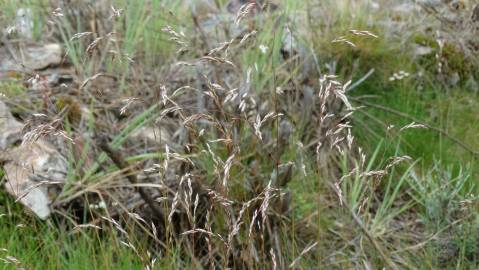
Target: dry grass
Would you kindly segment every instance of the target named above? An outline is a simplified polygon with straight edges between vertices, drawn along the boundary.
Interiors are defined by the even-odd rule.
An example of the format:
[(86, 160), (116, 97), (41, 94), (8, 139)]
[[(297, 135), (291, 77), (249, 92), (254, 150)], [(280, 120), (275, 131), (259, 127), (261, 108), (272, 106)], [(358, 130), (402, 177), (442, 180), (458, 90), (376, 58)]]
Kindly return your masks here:
[[(57, 10), (39, 3), (36, 12), (48, 22), (41, 29), (46, 33), (39, 39), (61, 41), (66, 47), (64, 62), (58, 70), (19, 72), (19, 80), (37, 85), (40, 79), (46, 86), (27, 96), (10, 96), (5, 99), (19, 118), (29, 123), (24, 142), (45, 138), (54, 144), (69, 161), (66, 181), (52, 200), (55, 225), (73, 235), (95, 233), (101, 239), (113, 235), (113, 245), (128, 250), (143, 269), (179, 268), (218, 269), (308, 269), (320, 267), (327, 269), (409, 269), (448, 264), (431, 259), (430, 252), (436, 248), (464, 254), (465, 246), (456, 247), (454, 242), (439, 243), (441, 233), (458, 233), (450, 228), (471, 219), (475, 187), (467, 187), (468, 171), (444, 176), (449, 182), (443, 184), (441, 176), (449, 170), (434, 168), (422, 178), (412, 158), (398, 151), (391, 157), (381, 156), (381, 142), (370, 153), (363, 150), (355, 138), (356, 123), (353, 118), (362, 108), (356, 105), (361, 98), (350, 99), (349, 93), (370, 76), (351, 82), (332, 75), (336, 65), (321, 65), (312, 46), (321, 45), (312, 34), (313, 18), (332, 5), (309, 2), (303, 5), (289, 1), (280, 6), (246, 2), (231, 14), (222, 1), (211, 1), (211, 11), (204, 15), (200, 4), (193, 9), (184, 8), (179, 1), (115, 1), (113, 5), (101, 3), (60, 4)], [(357, 3), (358, 25), (346, 25), (347, 33), (324, 32), (329, 44), (367, 51), (363, 46), (382, 37), (360, 20), (368, 17), (360, 14), (369, 4)], [(323, 29), (332, 30), (350, 8), (344, 0), (333, 7), (338, 17), (325, 17)], [(400, 127), (386, 129), (400, 134), (429, 126), (416, 121)], [(443, 204), (455, 206), (447, 215), (448, 223), (429, 228), (441, 214)], [(70, 75), (65, 83), (48, 84), (49, 72)], [(8, 254), (3, 260), (19, 268), (24, 264)], [(443, 257), (454, 263), (452, 254)], [(3, 20), (13, 19), (2, 13)]]

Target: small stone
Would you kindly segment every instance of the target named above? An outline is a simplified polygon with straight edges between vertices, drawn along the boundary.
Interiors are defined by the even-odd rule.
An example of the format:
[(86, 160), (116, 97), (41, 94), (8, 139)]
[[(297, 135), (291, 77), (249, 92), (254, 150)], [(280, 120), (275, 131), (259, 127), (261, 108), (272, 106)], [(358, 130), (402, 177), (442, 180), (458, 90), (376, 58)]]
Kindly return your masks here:
[(6, 104), (0, 101), (0, 150), (4, 150), (11, 146), (21, 139), (22, 132), (24, 125), (15, 119), (12, 115), (9, 109)]
[(51, 202), (48, 193), (49, 187), (54, 184), (58, 184), (65, 181), (67, 167), (67, 163), (64, 157), (49, 143), (41, 139), (31, 143), (26, 143), (8, 151), (6, 157), (7, 159), (4, 168), (6, 181), (4, 185), (6, 189), (15, 199), (23, 204), (41, 219), (47, 219), (51, 212), (50, 205)]

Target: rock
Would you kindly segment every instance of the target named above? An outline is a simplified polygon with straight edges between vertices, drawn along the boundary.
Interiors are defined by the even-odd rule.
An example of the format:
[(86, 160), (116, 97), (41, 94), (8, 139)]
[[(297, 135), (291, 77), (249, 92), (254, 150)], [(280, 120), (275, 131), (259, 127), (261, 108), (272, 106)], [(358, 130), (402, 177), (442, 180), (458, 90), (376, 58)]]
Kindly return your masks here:
[(6, 181), (4, 186), (8, 192), (40, 218), (45, 219), (51, 214), (50, 207), (51, 200), (48, 195), (49, 185), (63, 183), (65, 179), (67, 168), (67, 163), (63, 156), (49, 143), (41, 139), (31, 143), (23, 144), (7, 152), (4, 158), (6, 163), (4, 167)]
[(24, 65), (29, 68), (35, 70), (39, 70), (44, 69), (50, 66), (55, 66), (61, 63), (62, 59), (62, 47), (58, 44), (47, 44), (40, 47), (30, 47), (26, 49), (25, 53)]
[[(211, 0), (197, 0), (199, 4), (193, 5), (198, 12), (200, 27), (207, 36), (207, 40), (214, 40), (213, 44), (217, 44), (226, 40), (226, 37), (218, 34), (218, 30), (222, 31), (226, 30), (231, 37), (238, 37), (242, 36), (246, 33), (252, 31), (254, 22), (251, 18), (255, 17), (260, 19), (266, 15), (266, 11), (272, 11), (277, 10), (279, 6), (278, 1), (270, 1), (258, 0), (254, 1), (248, 0), (230, 0), (226, 6), (226, 10), (217, 10)], [(244, 19), (237, 23), (236, 22), (238, 13), (240, 9), (250, 3), (257, 3), (244, 15)]]
[(133, 132), (131, 136), (136, 139), (141, 141), (146, 144), (149, 143), (155, 143), (170, 144), (171, 142), (171, 136), (167, 130), (162, 128), (157, 128), (150, 126), (144, 126)]
[(197, 18), (200, 22), (206, 19), (219, 13), (219, 11), (216, 6), (215, 2), (212, 0), (190, 0), (190, 1), (189, 5), (193, 13)]
[[(62, 60), (63, 54), (62, 47), (58, 44), (55, 43), (51, 44), (41, 45), (39, 46), (35, 45), (27, 46), (24, 50), (20, 51), (16, 51), (12, 52), (18, 57), (14, 59), (10, 53), (4, 48), (0, 48), (0, 71), (21, 71), (25, 69), (30, 70), (41, 70), (50, 67), (56, 66), (60, 64)], [(21, 58), (17, 58), (21, 56)]]
[(428, 7), (439, 7), (443, 5), (443, 4), (442, 0), (418, 0), (417, 3), (420, 4), (424, 5)]
[(33, 17), (33, 13), (32, 9), (28, 8), (19, 8), (16, 13), (15, 26), (16, 33), (21, 37), (24, 38), (31, 39), (33, 38), (34, 24)]
[(24, 125), (15, 119), (12, 115), (9, 109), (6, 104), (0, 101), (0, 150), (5, 150), (16, 142), (21, 140), (22, 130)]
[(475, 23), (479, 22), (479, 4), (478, 4), (474, 7), (471, 17), (471, 20), (474, 24)]
[(414, 3), (406, 2), (405, 3), (401, 3), (393, 7), (392, 10), (395, 13), (399, 15), (410, 15), (415, 12), (418, 12), (420, 7)]
[(419, 45), (415, 44), (414, 46), (413, 44), (413, 52), (414, 56), (422, 56), (429, 55), (434, 52), (434, 49), (430, 47), (426, 46)]

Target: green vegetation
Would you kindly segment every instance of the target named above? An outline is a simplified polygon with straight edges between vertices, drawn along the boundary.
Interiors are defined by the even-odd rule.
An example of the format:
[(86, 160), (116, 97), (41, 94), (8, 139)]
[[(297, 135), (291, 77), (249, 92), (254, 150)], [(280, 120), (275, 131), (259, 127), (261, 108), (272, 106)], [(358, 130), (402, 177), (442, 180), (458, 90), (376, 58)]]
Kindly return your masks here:
[[(20, 6), (33, 10), (35, 41), (46, 41), (42, 34), (51, 30), (55, 41), (62, 43), (75, 76), (67, 91), (57, 86), (37, 94), (27, 86), (32, 73), (8, 74), (7, 80), (0, 80), (0, 93), (4, 95), (15, 117), (25, 121), (41, 107), (51, 120), (60, 118), (67, 142), (61, 152), (68, 161), (65, 183), (53, 197), (55, 212), (49, 220), (41, 221), (4, 192), (0, 192), (0, 268), (11, 269), (201, 269), (212, 268), (253, 269), (313, 268), (334, 269), (476, 269), (478, 264), (479, 189), (478, 185), (479, 123), (477, 87), (479, 62), (453, 40), (438, 41), (431, 29), (443, 30), (435, 17), (424, 13), (392, 16), (395, 1), (379, 1), (381, 8), (373, 12), (370, 1), (283, 1), (275, 11), (265, 9), (258, 15), (225, 15), (228, 1), (213, 1), (208, 15), (199, 1), (187, 6), (184, 1), (163, 0), (113, 1), (113, 6), (90, 13), (73, 12), (90, 8), (87, 3), (60, 8), (61, 17), (43, 0), (0, 2), (0, 27), (11, 25)], [(165, 214), (160, 220), (134, 199), (139, 185), (121, 175), (136, 175), (150, 190), (159, 189), (157, 199)], [(105, 133), (113, 149), (119, 150), (131, 168), (122, 167), (96, 143)], [(350, 79), (352, 87), (344, 87), (347, 98), (337, 94)], [(418, 54), (416, 46), (422, 46), (431, 52)], [(348, 101), (357, 109), (348, 116)], [(0, 184), (8, 180), (1, 168)], [(147, 130), (152, 127), (154, 140), (147, 137)], [(325, 79), (325, 73), (339, 76)]]

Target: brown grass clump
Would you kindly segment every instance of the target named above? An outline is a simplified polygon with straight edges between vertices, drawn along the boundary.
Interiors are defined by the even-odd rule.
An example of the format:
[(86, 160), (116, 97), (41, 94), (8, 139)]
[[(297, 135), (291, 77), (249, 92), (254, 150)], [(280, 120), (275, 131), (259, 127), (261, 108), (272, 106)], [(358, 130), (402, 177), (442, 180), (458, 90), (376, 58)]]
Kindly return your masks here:
[[(198, 34), (185, 33), (176, 27), (166, 25), (159, 29), (169, 46), (175, 46), (176, 56), (159, 71), (152, 71), (141, 61), (147, 57), (141, 49), (130, 54), (123, 51), (130, 41), (127, 33), (121, 33), (120, 25), (133, 23), (131, 18), (118, 8), (105, 9), (86, 4), (86, 8), (66, 6), (54, 10), (51, 18), (58, 30), (53, 32), (68, 43), (63, 66), (76, 69), (72, 80), (62, 83), (45, 83), (41, 95), (44, 123), (30, 122), (25, 140), (45, 139), (54, 141), (63, 155), (72, 157), (68, 179), (60, 194), (56, 194), (52, 207), (64, 223), (72, 223), (73, 232), (109, 226), (119, 233), (119, 242), (136, 253), (147, 269), (152, 267), (154, 259), (144, 254), (166, 254), (178, 249), (184, 259), (199, 267), (249, 269), (270, 265), (277, 270), (298, 265), (304, 256), (319, 259), (313, 251), (318, 244), (312, 227), (302, 221), (293, 229), (294, 210), (291, 205), (294, 196), (287, 186), (296, 173), (307, 175), (306, 161), (289, 155), (291, 151), (318, 157), (316, 165), (322, 176), (337, 175), (336, 163), (339, 154), (353, 150), (353, 140), (348, 119), (353, 109), (345, 94), (348, 86), (335, 81), (335, 76), (316, 75), (303, 90), (290, 72), (295, 51), (284, 46), (282, 37), (267, 37), (269, 44), (261, 44), (262, 65), (274, 76), (258, 84), (260, 78), (266, 75), (253, 66), (243, 66), (239, 54), (257, 54), (257, 34), (264, 26), (259, 19), (274, 19), (273, 8), (251, 2), (243, 4), (231, 17), (233, 27), (228, 30), (221, 25), (221, 34), (214, 37), (201, 21), (194, 21)], [(149, 239), (146, 253), (134, 243), (137, 236)], [(82, 26), (85, 31), (68, 35), (68, 31)], [(124, 65), (125, 69), (109, 70), (111, 64)], [(279, 19), (273, 29), (283, 32)], [(27, 119), (30, 112), (24, 111), (20, 117)], [(279, 39), (280, 49), (274, 47)], [(289, 52), (281, 56), (278, 51)]]
[[(376, 160), (377, 152), (370, 157), (355, 142), (352, 117), (357, 110), (348, 93), (369, 77), (374, 71), (354, 83), (325, 72), (314, 51), (304, 44), (309, 34), (301, 25), (312, 18), (287, 17), (281, 5), (264, 1), (197, 1), (188, 9), (158, 1), (144, 1), (119, 7), (107, 2), (81, 2), (69, 5), (62, 3), (44, 14), (48, 21), (48, 39), (64, 43), (65, 51), (61, 63), (42, 70), (17, 71), (31, 99), (16, 95), (8, 99), (8, 105), (16, 107), (15, 116), (26, 121), (23, 143), (45, 140), (51, 143), (68, 162), (64, 180), (49, 189), (55, 223), (75, 235), (93, 230), (114, 234), (118, 244), (134, 253), (145, 269), (153, 269), (160, 258), (177, 258), (181, 268), (218, 269), (260, 269), (313, 268), (319, 265), (329, 268), (373, 269), (377, 267), (392, 269), (410, 268), (413, 263), (402, 254), (418, 248), (414, 244), (425, 237), (408, 200), (413, 192), (400, 193), (411, 173), (412, 165), (403, 169), (404, 174), (396, 178), (395, 167), (411, 160), (407, 155)], [(366, 29), (349, 29), (348, 34), (331, 40), (332, 46), (356, 47), (350, 36), (362, 41), (382, 38)], [(429, 127), (415, 121), (395, 131)], [(401, 230), (403, 242), (394, 237)], [(331, 64), (327, 68), (332, 74), (336, 67)], [(12, 48), (21, 50), (21, 44)]]

